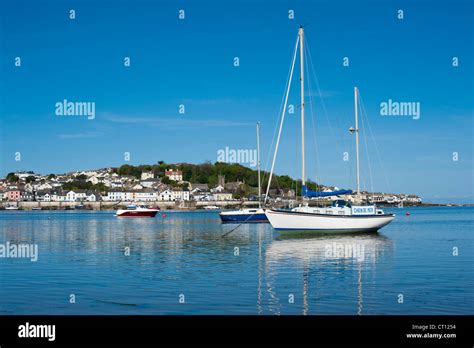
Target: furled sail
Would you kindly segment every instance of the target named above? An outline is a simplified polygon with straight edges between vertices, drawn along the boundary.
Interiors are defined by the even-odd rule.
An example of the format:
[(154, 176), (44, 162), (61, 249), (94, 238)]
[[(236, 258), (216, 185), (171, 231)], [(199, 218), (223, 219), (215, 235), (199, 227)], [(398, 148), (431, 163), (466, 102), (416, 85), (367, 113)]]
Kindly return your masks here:
[(326, 197), (343, 195), (348, 194), (350, 194), (354, 191), (350, 190), (341, 190), (329, 192), (316, 191), (312, 191), (308, 189), (309, 188), (306, 185), (302, 186), (302, 196), (305, 197), (311, 198), (312, 197)]

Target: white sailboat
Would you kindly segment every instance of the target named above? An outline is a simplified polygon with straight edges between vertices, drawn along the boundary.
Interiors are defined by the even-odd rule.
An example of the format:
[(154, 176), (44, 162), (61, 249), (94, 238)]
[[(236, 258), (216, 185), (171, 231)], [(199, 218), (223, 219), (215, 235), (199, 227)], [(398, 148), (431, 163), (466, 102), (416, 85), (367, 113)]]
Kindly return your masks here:
[[(290, 231), (305, 231), (328, 232), (368, 232), (375, 231), (390, 223), (396, 215), (385, 213), (374, 205), (354, 205), (343, 200), (335, 200), (330, 208), (311, 207), (306, 203), (290, 210), (267, 209), (265, 213), (272, 227), (277, 230)], [(349, 190), (342, 190), (330, 193), (316, 192), (309, 190), (306, 185), (305, 176), (304, 108), (305, 104), (304, 93), (304, 29), (300, 26), (294, 52), (280, 126), (267, 189), (267, 198), (271, 182), (283, 124), (294, 67), (299, 45), (300, 59), (301, 110), (302, 162), (302, 197), (310, 197), (336, 196), (353, 193)], [(360, 200), (359, 146), (358, 130), (358, 90), (355, 86), (355, 128), (350, 129), (351, 133), (355, 132), (356, 138), (357, 192), (357, 196)]]

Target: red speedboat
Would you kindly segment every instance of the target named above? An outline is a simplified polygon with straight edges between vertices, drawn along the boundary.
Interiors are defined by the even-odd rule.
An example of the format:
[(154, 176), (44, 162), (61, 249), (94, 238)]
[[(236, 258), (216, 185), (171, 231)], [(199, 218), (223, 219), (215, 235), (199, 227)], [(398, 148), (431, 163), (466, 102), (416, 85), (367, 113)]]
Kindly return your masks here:
[(142, 205), (138, 206), (134, 205), (130, 205), (125, 209), (118, 209), (115, 215), (119, 217), (155, 217), (159, 210), (160, 209), (149, 208), (145, 206)]

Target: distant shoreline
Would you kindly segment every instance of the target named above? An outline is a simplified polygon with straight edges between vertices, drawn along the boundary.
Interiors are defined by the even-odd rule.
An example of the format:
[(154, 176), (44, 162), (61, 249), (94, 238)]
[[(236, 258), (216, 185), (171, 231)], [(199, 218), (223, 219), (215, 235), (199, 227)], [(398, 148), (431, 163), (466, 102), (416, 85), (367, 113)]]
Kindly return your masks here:
[[(110, 211), (116, 210), (120, 208), (124, 208), (134, 202), (41, 202), (23, 202), (0, 202), (0, 210), (7, 210), (4, 208), (12, 206), (24, 211), (50, 210), (61, 211), (83, 210)], [(258, 206), (258, 202), (254, 201), (241, 201), (236, 200), (232, 201), (165, 201), (139, 202), (136, 204), (143, 204), (149, 206), (157, 207), (162, 210), (188, 211), (201, 210), (205, 210), (205, 206), (216, 206), (219, 210), (226, 209), (237, 209), (243, 207), (254, 207)], [(402, 208), (425, 207), (472, 207), (474, 204), (451, 204), (429, 203), (421, 204), (405, 204)], [(398, 206), (393, 204), (377, 204), (378, 207), (385, 208), (398, 208)], [(275, 206), (281, 208), (289, 207), (287, 203), (281, 202)], [(310, 202), (310, 206), (316, 206), (315, 202)]]

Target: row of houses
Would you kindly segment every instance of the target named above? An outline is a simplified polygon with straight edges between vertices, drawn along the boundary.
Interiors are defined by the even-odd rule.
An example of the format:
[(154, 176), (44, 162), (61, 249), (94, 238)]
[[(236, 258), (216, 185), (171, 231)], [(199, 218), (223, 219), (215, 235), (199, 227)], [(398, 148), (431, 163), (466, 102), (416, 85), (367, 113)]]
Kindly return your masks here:
[[(161, 179), (155, 176), (154, 171), (143, 171), (139, 180), (135, 176), (129, 175), (119, 175), (111, 168), (103, 168), (105, 169), (82, 171), (48, 176), (44, 175), (36, 174), (32, 172), (16, 172), (15, 174), (18, 178), (20, 183), (24, 185), (24, 189), (31, 192), (36, 191), (53, 190), (61, 188), (64, 184), (78, 180), (83, 180), (94, 185), (101, 184), (108, 188), (131, 188), (135, 189), (150, 188), (157, 188), (161, 183)], [(182, 182), (183, 178), (183, 172), (173, 169), (166, 169), (165, 176), (171, 180), (177, 182)], [(0, 179), (0, 187), (6, 180)]]
[(28, 201), (51, 202), (74, 202), (119, 201), (139, 201), (143, 202), (162, 201), (189, 201), (191, 198), (190, 191), (182, 189), (169, 189), (159, 192), (149, 189), (145, 189), (132, 191), (124, 190), (112, 190), (103, 195), (95, 191), (79, 190), (71, 190), (67, 192), (59, 191), (40, 191), (32, 193), (24, 190), (14, 189), (4, 191), (0, 191), (0, 201)]
[(398, 204), (402, 203), (413, 204), (422, 204), (422, 199), (416, 195), (410, 194), (406, 195), (402, 194), (385, 194), (375, 193), (373, 194), (367, 195), (367, 198), (370, 203), (389, 204)]

